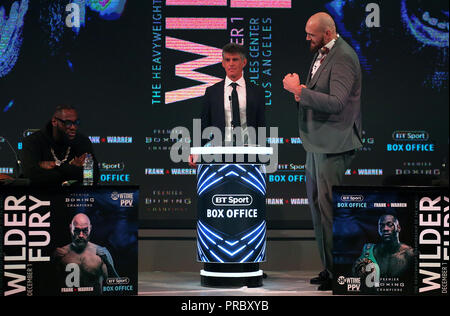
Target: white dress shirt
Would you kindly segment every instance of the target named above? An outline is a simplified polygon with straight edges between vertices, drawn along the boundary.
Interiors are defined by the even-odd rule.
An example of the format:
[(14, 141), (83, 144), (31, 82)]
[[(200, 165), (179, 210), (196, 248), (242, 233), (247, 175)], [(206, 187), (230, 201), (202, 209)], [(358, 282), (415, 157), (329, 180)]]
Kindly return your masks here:
[[(225, 141), (231, 141), (231, 135), (232, 129), (231, 125), (232, 117), (232, 110), (230, 101), (233, 88), (230, 84), (234, 82), (230, 78), (226, 77), (224, 87), (224, 101), (225, 123)], [(239, 85), (236, 88), (238, 96), (239, 102), (239, 106), (240, 118), (241, 126), (245, 134), (247, 129), (246, 114), (246, 85), (245, 80), (242, 76), (240, 79), (235, 82)]]
[[(322, 63), (322, 59), (325, 57), (326, 58), (325, 54), (323, 54), (322, 55), (321, 50), (319, 50), (319, 53), (313, 66), (311, 73), (311, 78), (313, 77)], [(336, 40), (339, 36), (339, 34), (337, 34), (337, 38), (332, 40), (325, 45), (323, 46), (326, 47), (330, 50), (332, 49), (332, 48), (335, 44)]]

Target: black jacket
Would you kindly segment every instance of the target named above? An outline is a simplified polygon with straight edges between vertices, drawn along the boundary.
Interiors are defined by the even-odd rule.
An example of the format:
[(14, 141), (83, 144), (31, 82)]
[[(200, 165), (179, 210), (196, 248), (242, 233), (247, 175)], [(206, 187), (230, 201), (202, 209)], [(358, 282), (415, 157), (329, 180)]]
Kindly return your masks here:
[[(93, 151), (92, 144), (89, 138), (81, 134), (77, 133), (75, 139), (69, 143), (58, 143), (53, 140), (51, 123), (49, 122), (44, 128), (24, 138), (23, 145), (20, 155), (23, 171), (23, 177), (30, 179), (31, 185), (61, 185), (64, 181), (71, 180), (77, 180), (80, 185), (83, 180), (83, 168), (68, 164), (73, 158), (78, 157), (86, 153), (91, 153), (94, 160), (94, 185), (98, 182), (99, 175), (98, 164)], [(71, 148), (67, 160), (60, 166), (50, 170), (43, 169), (38, 164), (43, 161), (55, 161), (51, 151), (52, 147), (56, 156), (59, 160), (63, 160), (70, 145)]]
[[(225, 79), (205, 89), (203, 100), (201, 118), (201, 130), (211, 126), (219, 128), (221, 131), (223, 137), (225, 134), (225, 121), (224, 98), (224, 89)], [(263, 88), (248, 81), (246, 81), (246, 87), (247, 105), (246, 114), (248, 127), (254, 127), (256, 130), (260, 127), (266, 127), (265, 112), (265, 96)], [(202, 139), (202, 146), (208, 141)]]

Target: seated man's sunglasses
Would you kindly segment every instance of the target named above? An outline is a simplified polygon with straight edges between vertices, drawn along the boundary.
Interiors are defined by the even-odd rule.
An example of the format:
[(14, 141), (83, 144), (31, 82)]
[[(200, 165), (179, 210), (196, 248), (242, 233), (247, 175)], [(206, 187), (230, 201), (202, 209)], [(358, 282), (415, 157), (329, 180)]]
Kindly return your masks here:
[(80, 120), (78, 119), (74, 121), (70, 120), (63, 120), (59, 118), (56, 117), (54, 118), (64, 124), (66, 128), (70, 128), (72, 125), (79, 126), (80, 124)]

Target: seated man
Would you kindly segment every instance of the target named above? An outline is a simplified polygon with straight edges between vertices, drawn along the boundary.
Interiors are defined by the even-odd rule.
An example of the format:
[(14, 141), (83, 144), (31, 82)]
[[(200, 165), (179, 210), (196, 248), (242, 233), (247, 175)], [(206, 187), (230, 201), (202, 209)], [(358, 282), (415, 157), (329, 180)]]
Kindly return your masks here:
[(97, 183), (99, 174), (98, 169), (98, 165), (93, 152), (92, 144), (88, 137), (78, 133), (77, 134), (79, 122), (78, 115), (76, 109), (68, 105), (59, 105), (56, 109), (50, 122), (42, 129), (26, 137), (23, 142), (23, 147), (20, 154), (22, 163), (24, 177), (29, 178), (32, 185), (61, 185), (64, 181), (76, 180), (78, 184), (81, 184), (83, 179), (83, 164), (87, 153), (92, 155), (94, 163), (94, 183)]

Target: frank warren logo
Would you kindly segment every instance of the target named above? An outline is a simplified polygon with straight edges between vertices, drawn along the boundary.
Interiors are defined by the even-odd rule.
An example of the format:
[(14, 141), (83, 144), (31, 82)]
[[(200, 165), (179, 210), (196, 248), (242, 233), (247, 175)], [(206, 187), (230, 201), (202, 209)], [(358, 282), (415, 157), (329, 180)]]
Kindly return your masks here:
[(120, 200), (120, 206), (123, 207), (133, 207), (133, 202), (134, 200), (133, 193), (119, 193), (114, 191), (114, 192), (111, 193), (111, 199), (115, 201)]
[(344, 202), (360, 202), (364, 201), (364, 196), (360, 195), (344, 195), (339, 199)]

